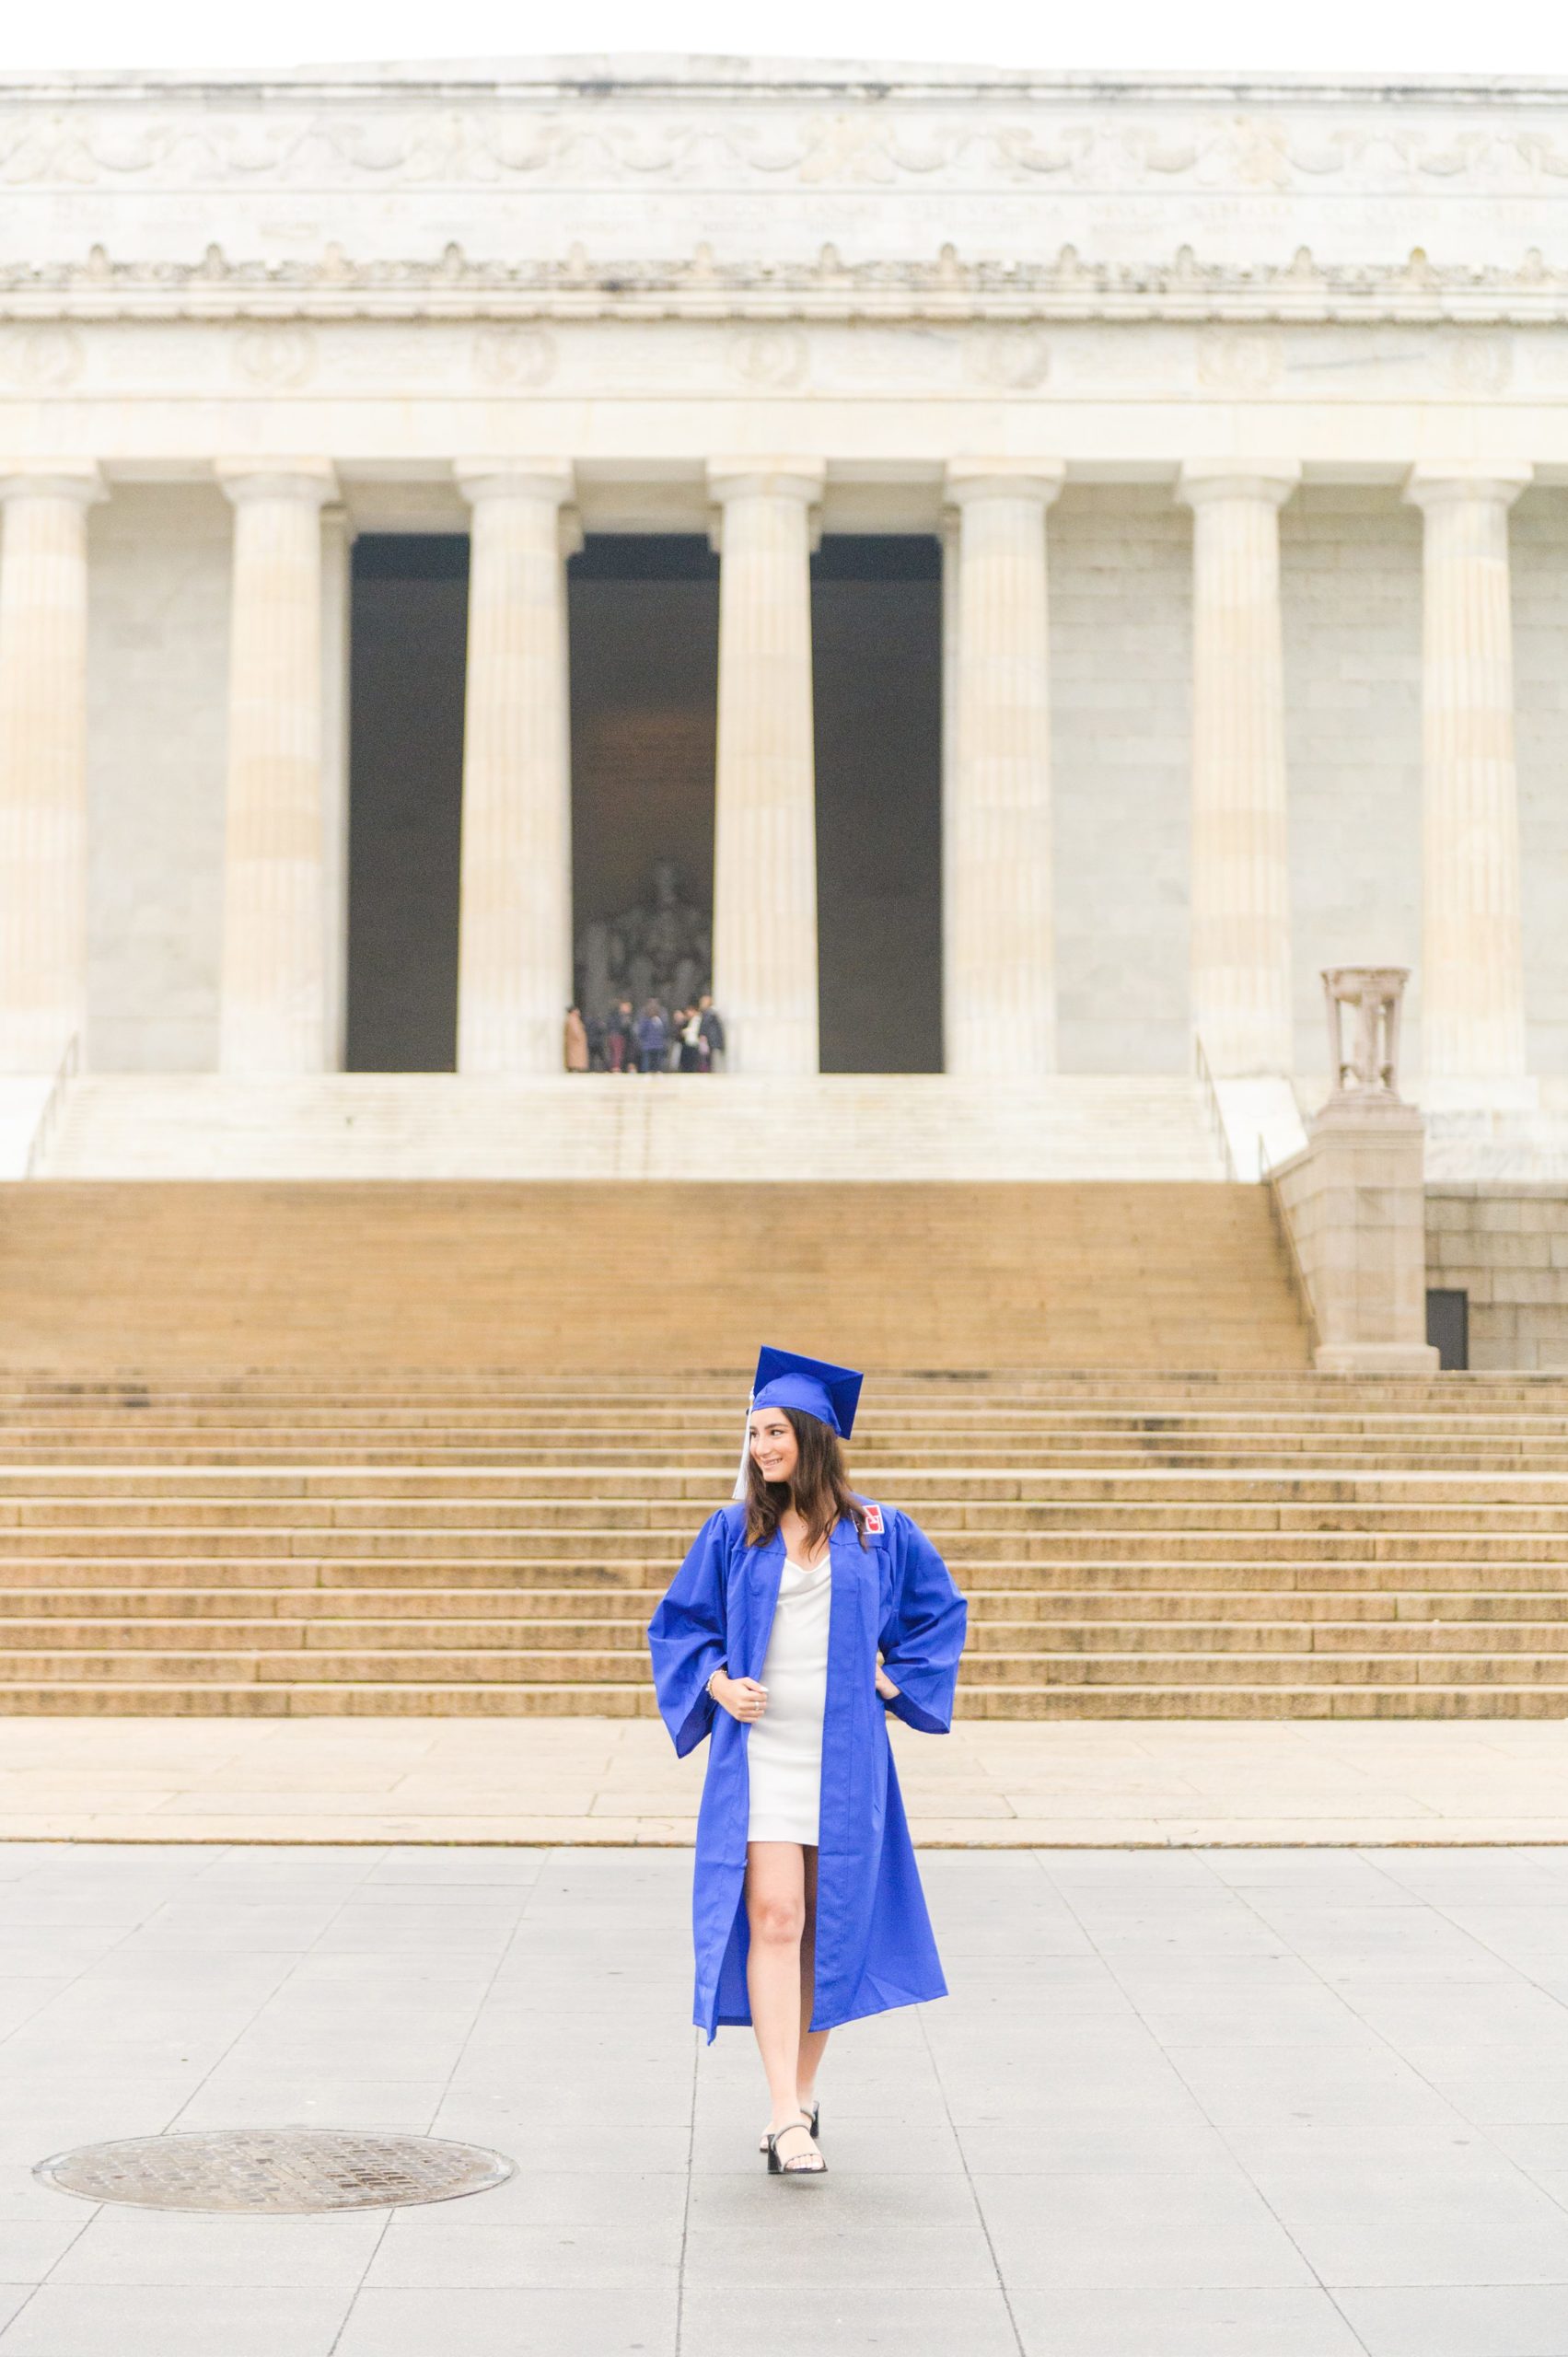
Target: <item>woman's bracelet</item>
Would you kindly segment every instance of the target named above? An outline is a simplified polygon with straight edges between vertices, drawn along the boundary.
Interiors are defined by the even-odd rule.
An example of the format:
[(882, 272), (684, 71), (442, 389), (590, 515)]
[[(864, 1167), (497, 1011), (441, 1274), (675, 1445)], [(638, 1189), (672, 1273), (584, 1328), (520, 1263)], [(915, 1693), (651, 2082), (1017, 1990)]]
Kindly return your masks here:
[(710, 1700), (716, 1700), (713, 1692), (714, 1681), (718, 1676), (727, 1674), (721, 1664), (712, 1671), (705, 1686), (705, 1690)]

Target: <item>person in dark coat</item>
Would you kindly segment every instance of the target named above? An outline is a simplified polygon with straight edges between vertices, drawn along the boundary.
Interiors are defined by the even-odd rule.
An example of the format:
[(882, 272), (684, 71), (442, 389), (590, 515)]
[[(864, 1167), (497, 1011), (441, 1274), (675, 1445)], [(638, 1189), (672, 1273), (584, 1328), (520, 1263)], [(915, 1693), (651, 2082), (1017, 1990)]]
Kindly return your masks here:
[(668, 1029), (657, 1001), (650, 999), (645, 1004), (636, 1026), (636, 1040), (640, 1072), (645, 1074), (663, 1072), (668, 1043)]
[(606, 1069), (614, 1073), (635, 1071), (634, 1040), (634, 1024), (631, 1001), (622, 998), (607, 1019), (604, 1048)]
[(703, 994), (699, 1004), (699, 1032), (704, 1053), (703, 1069), (710, 1071), (716, 1069), (718, 1058), (723, 1055), (726, 1045), (725, 1030), (722, 1019), (714, 1006), (711, 994)]
[(675, 1018), (675, 1029), (679, 1043), (678, 1070), (683, 1074), (697, 1074), (706, 1069), (706, 1054), (701, 1038), (700, 1016), (695, 1007), (679, 1010)]

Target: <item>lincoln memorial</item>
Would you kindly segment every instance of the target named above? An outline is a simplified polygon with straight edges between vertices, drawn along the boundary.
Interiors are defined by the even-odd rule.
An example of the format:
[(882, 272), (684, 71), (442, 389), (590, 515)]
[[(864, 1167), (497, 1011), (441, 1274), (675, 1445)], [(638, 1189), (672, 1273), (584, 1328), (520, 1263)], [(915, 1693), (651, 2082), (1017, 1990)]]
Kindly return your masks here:
[[(765, 1342), (868, 1374), (854, 1478), (922, 1517), (973, 1597), (977, 1716), (1562, 1716), (1568, 1342), (1568, 82), (1093, 75), (863, 64), (580, 56), (456, 64), (0, 77), (0, 1713), (629, 1716), (649, 1708), (642, 1631), (701, 1515), (730, 1494), (746, 1379)], [(578, 1066), (621, 1001), (687, 1010), (711, 990), (725, 1038), (713, 1068), (668, 1069), (650, 1014), (636, 1074)]]
[(931, 69), (576, 59), (517, 65), (10, 80), (0, 87), (0, 1060), (29, 1105), (65, 1057), (83, 1083), (442, 1074), (501, 1083), (559, 1074), (563, 1008), (585, 989), (584, 943), (665, 872), (706, 945), (734, 1081), (923, 1074), (1002, 1095), (1094, 1082), (1238, 1085), (1309, 1104), (1326, 1083), (1319, 972), (1349, 963), (1406, 968), (1405, 1080), (1433, 1118), (1554, 1171), (1568, 1103), (1568, 92), (1539, 86), (1106, 79)]

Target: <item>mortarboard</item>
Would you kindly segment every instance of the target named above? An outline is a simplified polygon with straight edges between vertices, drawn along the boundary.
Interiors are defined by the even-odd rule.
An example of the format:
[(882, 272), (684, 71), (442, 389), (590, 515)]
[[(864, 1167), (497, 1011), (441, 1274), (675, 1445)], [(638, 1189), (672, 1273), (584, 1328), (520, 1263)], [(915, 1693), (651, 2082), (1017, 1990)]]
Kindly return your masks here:
[[(843, 1439), (851, 1435), (864, 1378), (860, 1372), (766, 1345), (760, 1352), (748, 1415), (758, 1407), (771, 1406), (793, 1409), (818, 1418)], [(738, 1499), (745, 1494), (749, 1441), (744, 1444), (735, 1494)]]

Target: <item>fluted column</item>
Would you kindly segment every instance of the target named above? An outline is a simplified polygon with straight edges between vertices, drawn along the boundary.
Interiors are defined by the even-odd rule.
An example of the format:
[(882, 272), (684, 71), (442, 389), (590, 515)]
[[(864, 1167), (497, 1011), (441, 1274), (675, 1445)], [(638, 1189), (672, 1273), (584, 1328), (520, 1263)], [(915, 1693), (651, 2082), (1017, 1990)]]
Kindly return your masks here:
[(1507, 509), (1530, 479), (1529, 468), (1459, 464), (1414, 468), (1405, 493), (1423, 514), (1423, 1028), (1426, 1074), (1436, 1078), (1505, 1081), (1521, 1079), (1527, 1070)]
[(66, 462), (6, 470), (0, 478), (3, 534), (0, 538), (0, 1070), (15, 1074), (51, 1072), (85, 1023), (87, 961), (87, 506), (105, 495), (98, 470), (91, 463)]
[(1029, 1075), (1052, 1072), (1056, 1062), (1047, 573), (1045, 512), (1060, 490), (1065, 469), (1059, 463), (1014, 466), (956, 460), (947, 470), (947, 495), (958, 511), (957, 574), (946, 619), (957, 631), (948, 671), (953, 702), (943, 800), (945, 1069), (954, 1074)]
[(562, 1026), (573, 986), (570, 763), (564, 507), (574, 495), (573, 470), (566, 461), (474, 460), (458, 464), (457, 480), (472, 510), (461, 837), (458, 1069), (466, 1074), (550, 1073), (562, 1068)]
[(825, 470), (819, 461), (749, 459), (709, 464), (709, 491), (720, 510), (720, 608), (716, 773), (714, 956), (715, 996), (726, 1027), (728, 1071), (767, 1074), (815, 1073), (819, 1065), (819, 994), (814, 753), (809, 568), (812, 505), (820, 497)]
[(330, 1048), (326, 824), (323, 729), (322, 506), (336, 494), (333, 470), (325, 460), (221, 461), (217, 475), (235, 509), (229, 677), (227, 785), (219, 1063), (226, 1073), (261, 1075), (319, 1072), (327, 1066)]
[(1278, 510), (1300, 479), (1294, 462), (1189, 462), (1181, 470), (1178, 493), (1194, 516), (1191, 964), (1192, 1020), (1215, 1074), (1288, 1074), (1294, 1065), (1287, 794), (1284, 746)]

